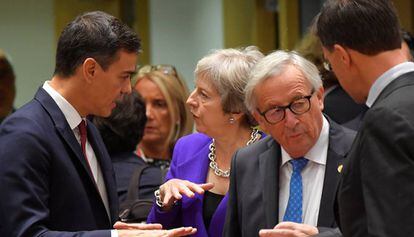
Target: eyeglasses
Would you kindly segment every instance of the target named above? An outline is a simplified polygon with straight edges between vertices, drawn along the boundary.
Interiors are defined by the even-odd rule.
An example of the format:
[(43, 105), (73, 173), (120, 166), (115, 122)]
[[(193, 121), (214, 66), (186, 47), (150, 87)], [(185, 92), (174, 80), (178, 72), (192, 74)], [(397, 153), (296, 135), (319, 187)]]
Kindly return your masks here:
[(307, 96), (303, 96), (291, 102), (289, 105), (285, 106), (277, 106), (269, 109), (263, 112), (261, 112), (257, 108), (258, 113), (265, 118), (266, 121), (271, 124), (275, 124), (281, 121), (285, 118), (286, 113), (286, 109), (289, 109), (292, 113), (296, 115), (300, 115), (305, 113), (309, 111), (311, 107), (310, 99), (314, 93), (314, 89), (312, 89), (311, 94)]
[(176, 77), (177, 77), (177, 72), (175, 67), (171, 65), (167, 65), (162, 64), (158, 65), (145, 65), (139, 68), (138, 73), (139, 74), (145, 73), (149, 73), (153, 71), (157, 71), (161, 72), (166, 75), (172, 75)]
[(151, 72), (155, 71), (163, 73), (165, 75), (172, 76), (174, 79), (175, 77), (180, 84), (180, 85), (184, 87), (184, 86), (179, 77), (175, 67), (171, 65), (164, 64), (160, 64), (158, 65), (148, 65), (140, 66), (131, 83), (133, 85), (135, 85), (137, 82), (138, 78), (139, 78), (146, 75), (145, 74), (151, 73)]

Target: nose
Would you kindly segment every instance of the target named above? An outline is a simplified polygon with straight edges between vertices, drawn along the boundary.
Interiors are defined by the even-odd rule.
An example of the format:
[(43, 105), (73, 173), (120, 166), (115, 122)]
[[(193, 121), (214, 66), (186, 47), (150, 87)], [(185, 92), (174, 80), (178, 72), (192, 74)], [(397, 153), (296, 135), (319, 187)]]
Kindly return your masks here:
[(193, 91), (189, 96), (186, 102), (187, 105), (191, 108), (193, 108), (197, 106), (197, 102), (195, 98), (195, 90), (193, 90)]
[(284, 117), (285, 122), (285, 126), (289, 128), (295, 128), (297, 124), (299, 121), (296, 116), (292, 111), (289, 110), (291, 109), (286, 109), (285, 112), (285, 119)]
[(128, 94), (130, 94), (132, 90), (131, 81), (129, 80), (125, 80), (125, 84), (124, 82), (123, 85), (121, 89), (121, 93)]
[(146, 115), (147, 119), (153, 119), (153, 110), (152, 106), (148, 103), (146, 105)]

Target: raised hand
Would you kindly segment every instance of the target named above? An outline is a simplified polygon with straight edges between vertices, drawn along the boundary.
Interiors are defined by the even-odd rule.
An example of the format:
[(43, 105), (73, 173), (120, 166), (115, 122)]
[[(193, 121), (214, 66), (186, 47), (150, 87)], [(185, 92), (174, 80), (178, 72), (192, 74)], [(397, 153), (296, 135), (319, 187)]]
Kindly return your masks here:
[(160, 194), (160, 198), (163, 204), (163, 210), (169, 210), (175, 202), (182, 199), (182, 195), (186, 195), (186, 196), (191, 198), (195, 196), (195, 193), (203, 194), (205, 190), (209, 190), (214, 187), (214, 184), (212, 183), (196, 184), (186, 180), (176, 179), (172, 179), (167, 181), (167, 182), (160, 186), (159, 192)]

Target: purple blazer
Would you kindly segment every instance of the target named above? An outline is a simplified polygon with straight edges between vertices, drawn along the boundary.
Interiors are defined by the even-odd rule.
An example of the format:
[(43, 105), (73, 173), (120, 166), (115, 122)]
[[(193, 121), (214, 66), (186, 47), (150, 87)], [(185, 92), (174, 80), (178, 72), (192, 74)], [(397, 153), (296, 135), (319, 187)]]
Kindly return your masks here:
[[(182, 201), (169, 212), (163, 212), (158, 206), (154, 205), (147, 219), (147, 223), (161, 223), (165, 229), (174, 228), (184, 226), (191, 226), (197, 228), (197, 233), (192, 236), (203, 237), (222, 237), (223, 229), (225, 219), (228, 196), (227, 193), (217, 208), (211, 220), (209, 229), (207, 230), (204, 224), (203, 215), (203, 195), (196, 194), (195, 198), (189, 198), (184, 195)], [(209, 150), (208, 148), (213, 139), (201, 133), (196, 133), (180, 138), (177, 142), (174, 148), (172, 162), (166, 180), (176, 178), (190, 181), (196, 183), (205, 183), (207, 176), (209, 164), (208, 154)]]
[[(208, 231), (204, 225), (203, 214), (203, 195), (196, 194), (194, 198), (189, 198), (184, 195), (181, 202), (168, 212), (163, 212), (158, 206), (154, 204), (147, 220), (148, 223), (161, 223), (164, 229), (168, 229), (186, 226), (191, 226), (197, 228), (197, 233), (192, 236), (199, 237), (222, 237), (228, 199), (228, 192), (218, 206), (211, 220)], [(204, 134), (200, 133), (195, 133), (183, 137), (178, 140), (174, 148), (172, 161), (169, 172), (167, 173), (166, 180), (176, 178), (190, 181), (196, 183), (206, 183), (209, 166), (209, 161), (208, 157), (209, 149), (212, 139)], [(265, 133), (261, 133), (261, 140), (265, 137)]]

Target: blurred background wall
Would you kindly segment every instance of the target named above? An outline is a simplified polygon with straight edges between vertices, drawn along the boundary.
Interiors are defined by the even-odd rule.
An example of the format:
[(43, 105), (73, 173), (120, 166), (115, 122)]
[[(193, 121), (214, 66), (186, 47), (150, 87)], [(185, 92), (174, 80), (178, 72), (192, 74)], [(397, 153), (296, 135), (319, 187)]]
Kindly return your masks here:
[(16, 86), (17, 92), (14, 106), (19, 107), (32, 98), (35, 92), (42, 82), (50, 78), (53, 72), (54, 66), (55, 37), (53, 0), (27, 0), (15, 0), (11, 1), (7, 0), (0, 0), (0, 46), (11, 59), (16, 76)]
[[(193, 70), (198, 60), (213, 49), (257, 45), (263, 52), (267, 53), (276, 49), (292, 49), (295, 45), (306, 32), (311, 21), (318, 12), (324, 0), (0, 0), (0, 46), (11, 58), (17, 77), (17, 95), (14, 106), (19, 107), (31, 99), (38, 87), (52, 76), (54, 67), (54, 56), (57, 38), (64, 26), (77, 15), (86, 11), (102, 10), (118, 17), (128, 24), (137, 31), (142, 39), (143, 51), (140, 57), (140, 64), (174, 64), (183, 75), (190, 89), (193, 89)], [(413, 33), (414, 19), (414, 3), (410, 0), (394, 0), (403, 27)]]

